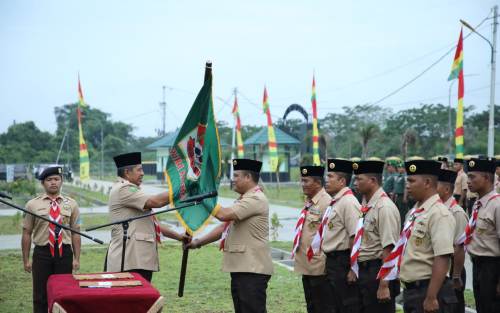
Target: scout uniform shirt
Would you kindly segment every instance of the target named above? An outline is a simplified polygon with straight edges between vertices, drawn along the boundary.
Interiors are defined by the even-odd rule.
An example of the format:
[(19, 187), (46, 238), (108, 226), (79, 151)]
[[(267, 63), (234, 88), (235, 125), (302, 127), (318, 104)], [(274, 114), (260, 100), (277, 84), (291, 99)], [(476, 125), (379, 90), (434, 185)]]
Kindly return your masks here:
[(466, 173), (462, 170), (461, 169), (458, 173), (457, 171), (457, 177), (455, 181), (453, 193), (455, 195), (460, 195), (462, 194), (462, 190), (468, 190), (467, 182), (468, 178)]
[[(23, 221), (23, 228), (29, 231), (32, 231), (33, 240), (33, 244), (39, 246), (44, 246), (49, 244), (49, 222), (44, 221), (29, 214), (26, 214)], [(78, 230), (81, 224), (80, 214), (77, 202), (71, 198), (60, 195), (57, 201), (60, 207), (60, 213), (62, 217), (62, 224)], [(51, 199), (48, 195), (44, 194), (29, 201), (26, 205), (26, 210), (50, 219), (50, 209)], [(70, 231), (63, 229), (62, 232), (63, 240), (63, 244), (72, 244), (71, 235)]]
[(229, 227), (227, 236), (224, 243), (224, 249), (222, 269), (223, 272), (243, 272), (270, 275), (273, 273), (273, 268), (269, 245), (268, 246), (269, 234), (269, 204), (266, 196), (258, 187), (248, 190), (244, 195), (233, 204), (232, 209), (236, 215), (237, 219), (233, 221)]
[(422, 208), (423, 212), (416, 215), (415, 223), (413, 227), (402, 258), (402, 262), (400, 270), (400, 279), (404, 282), (412, 282), (422, 280), (430, 279), (432, 275), (432, 268), (435, 256), (450, 255), (454, 253), (453, 238), (455, 230), (455, 222), (451, 213), (448, 209), (442, 202), (436, 193), (428, 199), (421, 205), (417, 203), (417, 208)]
[(500, 257), (500, 197), (493, 198), (497, 193), (493, 190), (475, 202), (479, 201), (482, 205), (479, 209), (476, 223), (476, 227), (472, 234), (472, 239), (470, 243), (467, 247), (467, 251), (474, 256), (481, 256)]
[(457, 204), (457, 203), (454, 198), (455, 197), (451, 197), (443, 204), (449, 209), (453, 216), (454, 217), (456, 226), (455, 227), (454, 238), (454, 242), (456, 242), (464, 232), (466, 227), (468, 223), (468, 217), (463, 208)]
[(306, 275), (318, 276), (325, 274), (325, 265), (326, 257), (323, 252), (314, 255), (310, 261), (307, 260), (307, 251), (310, 246), (320, 224), (324, 213), (328, 206), (330, 205), (331, 199), (330, 195), (322, 188), (311, 200), (313, 204), (309, 209), (302, 229), (302, 233), (299, 244), (298, 250), (295, 256), (294, 271), (301, 274)]
[(382, 257), (383, 248), (392, 245), (396, 244), (399, 238), (401, 221), (399, 212), (396, 206), (384, 192), (383, 188), (379, 188), (373, 195), (368, 203), (362, 204), (371, 207), (364, 219), (364, 231), (359, 254), (358, 261), (361, 262), (376, 259), (381, 259)]
[(336, 201), (328, 218), (327, 227), (325, 230), (322, 246), (322, 250), (327, 253), (334, 251), (340, 251), (349, 250), (349, 239), (355, 235), (357, 223), (359, 217), (361, 213), (360, 208), (361, 207), (357, 199), (351, 194), (345, 194), (349, 189), (348, 187), (344, 187), (334, 196), (333, 200)]
[[(158, 271), (159, 267), (155, 228), (151, 217), (147, 217), (129, 222), (128, 235), (125, 254), (124, 266), (124, 270), (139, 269), (153, 271)], [(149, 197), (136, 185), (122, 178), (118, 178), (110, 191), (109, 200), (110, 221), (116, 221), (146, 214), (151, 210), (144, 210), (144, 206)], [(107, 263), (107, 272), (119, 272), (121, 267), (122, 248), (123, 240), (123, 229), (121, 224), (111, 226), (111, 238), (108, 250)]]

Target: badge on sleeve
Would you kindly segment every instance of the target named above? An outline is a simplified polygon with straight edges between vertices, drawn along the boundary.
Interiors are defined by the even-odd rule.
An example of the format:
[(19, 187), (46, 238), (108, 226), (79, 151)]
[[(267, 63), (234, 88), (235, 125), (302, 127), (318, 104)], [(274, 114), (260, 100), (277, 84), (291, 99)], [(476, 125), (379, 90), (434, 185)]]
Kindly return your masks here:
[(130, 192), (134, 193), (138, 191), (138, 188), (134, 186), (130, 186), (129, 189)]

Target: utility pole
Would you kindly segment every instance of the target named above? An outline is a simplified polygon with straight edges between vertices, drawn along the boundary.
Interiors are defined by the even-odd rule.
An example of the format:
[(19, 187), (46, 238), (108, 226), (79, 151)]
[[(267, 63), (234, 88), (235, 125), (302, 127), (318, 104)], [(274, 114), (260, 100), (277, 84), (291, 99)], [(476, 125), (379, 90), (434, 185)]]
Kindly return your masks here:
[(491, 51), (491, 61), (490, 59), (491, 67), (490, 95), (490, 110), (489, 114), (488, 135), (488, 147), (487, 151), (488, 157), (493, 157), (494, 153), (494, 123), (495, 93), (495, 89), (496, 55), (496, 45), (497, 29), (498, 21), (497, 23), (498, 13), (498, 5), (496, 5), (492, 8), (493, 14), (493, 22), (492, 26), (493, 34), (492, 42), (481, 34), (476, 31), (472, 26), (463, 20), (459, 20), (463, 25), (476, 34), (484, 40), (490, 45)]
[(103, 126), (101, 122), (100, 142), (101, 144), (101, 156), (100, 173), (101, 174), (100, 176), (102, 180), (104, 176), (103, 169), (104, 171), (103, 167), (104, 151), (103, 130)]
[(489, 114), (488, 135), (488, 157), (493, 157), (494, 153), (494, 121), (495, 99), (495, 84), (496, 60), (496, 47), (497, 33), (497, 29), (498, 21), (497, 23), (498, 11), (498, 5), (493, 6), (493, 26), (492, 24), (493, 32), (493, 39), (491, 55), (491, 71), (490, 94), (490, 110)]
[(161, 136), (164, 136), (166, 132), (166, 107), (165, 94), (166, 86), (162, 86), (163, 94), (162, 102), (159, 103), (160, 106), (162, 110), (162, 125)]

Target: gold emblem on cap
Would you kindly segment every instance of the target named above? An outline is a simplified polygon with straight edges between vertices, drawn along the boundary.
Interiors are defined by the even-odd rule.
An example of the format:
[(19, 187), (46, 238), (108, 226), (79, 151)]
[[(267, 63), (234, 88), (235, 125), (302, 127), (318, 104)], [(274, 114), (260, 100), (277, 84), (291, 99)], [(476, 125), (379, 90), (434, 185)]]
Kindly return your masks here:
[(233, 160), (233, 165), (237, 165), (237, 160)]
[(332, 162), (329, 164), (329, 168), (332, 169), (336, 168), (335, 167), (335, 163), (333, 162)]
[(62, 169), (59, 167), (58, 169), (58, 173), (61, 174), (62, 173)]
[(475, 166), (475, 162), (472, 160), (470, 161), (469, 162), (469, 167), (471, 167), (471, 168)]
[(302, 168), (302, 174), (305, 175), (306, 175), (308, 171), (306, 171), (308, 170), (304, 168), (303, 170)]
[(410, 164), (409, 171), (413, 173), (416, 172), (417, 168), (415, 164), (412, 164), (411, 166)]
[(353, 170), (357, 170), (359, 167), (358, 163), (353, 163), (352, 166)]

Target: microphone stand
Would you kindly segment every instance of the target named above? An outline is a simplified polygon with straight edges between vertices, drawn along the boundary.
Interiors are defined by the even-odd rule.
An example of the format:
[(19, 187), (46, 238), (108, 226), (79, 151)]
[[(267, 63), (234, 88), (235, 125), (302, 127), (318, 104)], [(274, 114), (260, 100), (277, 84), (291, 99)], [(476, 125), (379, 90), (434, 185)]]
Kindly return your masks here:
[[(38, 218), (55, 225), (57, 227), (64, 229), (81, 236), (89, 239), (97, 243), (101, 244), (105, 243), (99, 239), (96, 238), (83, 233), (74, 229), (70, 227), (51, 220), (50, 219), (32, 212), (14, 204), (6, 201), (0, 198), (0, 203), (2, 203), (21, 211), (27, 214), (29, 214), (37, 218)], [(56, 240), (57, 242), (58, 230), (57, 228), (56, 230)]]

